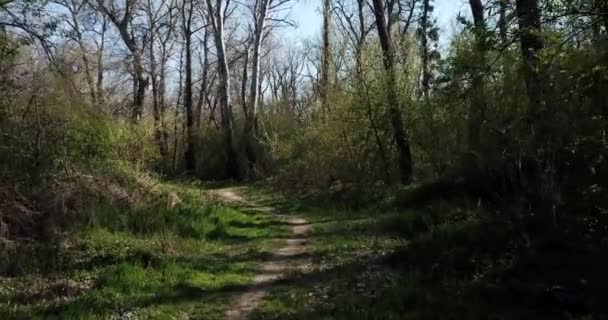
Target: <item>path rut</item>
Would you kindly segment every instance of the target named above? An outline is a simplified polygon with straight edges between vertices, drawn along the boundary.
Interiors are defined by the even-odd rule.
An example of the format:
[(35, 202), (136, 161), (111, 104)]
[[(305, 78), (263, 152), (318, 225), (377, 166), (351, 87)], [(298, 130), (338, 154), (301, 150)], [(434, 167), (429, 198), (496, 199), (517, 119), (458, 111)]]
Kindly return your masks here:
[(307, 262), (299, 258), (307, 253), (306, 246), (311, 227), (307, 220), (301, 218), (282, 215), (274, 213), (273, 207), (265, 207), (251, 201), (247, 200), (241, 196), (236, 188), (225, 188), (212, 191), (212, 193), (227, 203), (234, 204), (245, 205), (258, 211), (267, 213), (281, 219), (291, 227), (291, 236), (287, 239), (282, 247), (274, 252), (271, 258), (261, 264), (258, 268), (257, 273), (252, 282), (246, 289), (239, 293), (224, 314), (223, 320), (235, 320), (246, 319), (256, 308), (260, 306), (264, 299), (270, 292), (276, 282), (282, 279), (289, 273), (304, 268)]

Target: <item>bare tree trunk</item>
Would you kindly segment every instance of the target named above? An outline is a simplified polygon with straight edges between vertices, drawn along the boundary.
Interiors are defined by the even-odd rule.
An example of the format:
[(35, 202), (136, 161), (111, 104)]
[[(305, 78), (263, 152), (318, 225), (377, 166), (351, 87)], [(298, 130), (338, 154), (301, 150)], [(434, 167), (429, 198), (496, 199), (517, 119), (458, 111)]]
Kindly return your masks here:
[[(185, 72), (184, 95), (184, 102), (186, 121), (186, 149), (184, 154), (185, 164), (185, 168), (187, 172), (194, 172), (196, 168), (196, 153), (195, 136), (194, 132), (195, 128), (194, 118), (192, 82), (192, 52), (191, 43), (193, 31), (192, 30), (192, 19), (194, 10), (192, 0), (184, 0), (181, 10), (182, 18), (182, 27), (185, 43)], [(188, 2), (190, 8), (186, 8)]]
[(103, 17), (101, 33), (99, 39), (100, 43), (97, 55), (97, 71), (96, 88), (96, 92), (97, 102), (100, 107), (104, 105), (105, 101), (105, 97), (103, 85), (104, 81), (104, 69), (103, 58), (105, 47), (105, 39), (107, 28), (107, 20), (105, 16)]
[(208, 43), (208, 35), (209, 33), (207, 29), (205, 29), (202, 42), (203, 52), (203, 60), (201, 63), (202, 72), (201, 77), (202, 78), (199, 93), (196, 109), (196, 127), (200, 129), (201, 125), (202, 114), (203, 104), (207, 98), (208, 92), (208, 81), (209, 57), (208, 50), (209, 52)]
[(358, 29), (359, 33), (355, 47), (355, 58), (358, 90), (365, 102), (366, 112), (376, 144), (382, 165), (385, 183), (390, 183), (390, 168), (385, 147), (379, 132), (379, 128), (374, 118), (372, 105), (369, 100), (368, 88), (366, 87), (363, 71), (363, 46), (365, 45), (366, 37), (365, 7), (365, 0), (357, 0), (358, 24)]
[(468, 142), (470, 150), (474, 152), (479, 151), (481, 135), (481, 128), (485, 115), (485, 77), (487, 46), (486, 31), (486, 27), (484, 15), (484, 8), (480, 0), (469, 0), (472, 14), (474, 21), (474, 27), (473, 31), (476, 38), (476, 48), (479, 58), (472, 71), (471, 102), (471, 107), (468, 122)]
[(427, 104), (429, 103), (429, 96), (431, 75), (430, 70), (430, 56), (428, 40), (429, 19), (430, 5), (430, 0), (423, 0), (423, 10), (421, 20), (421, 32), (422, 62), (422, 70), (421, 89), (422, 93), (426, 100)]
[(145, 97), (145, 92), (148, 85), (148, 80), (145, 74), (142, 59), (142, 50), (138, 45), (130, 29), (131, 22), (133, 18), (133, 13), (136, 1), (127, 1), (123, 14), (119, 20), (118, 13), (114, 7), (107, 7), (103, 0), (97, 0), (98, 7), (113, 23), (116, 27), (124, 43), (131, 54), (133, 70), (135, 77), (134, 103), (131, 120), (135, 123), (139, 121), (142, 115)]
[(329, 80), (329, 70), (331, 63), (331, 44), (330, 40), (331, 20), (331, 0), (323, 0), (323, 29), (322, 33), (323, 43), (322, 62), (321, 71), (321, 80), (320, 93), (322, 109), (322, 117), (324, 118), (329, 108), (327, 98), (328, 94)]
[(157, 31), (157, 13), (150, 0), (148, 0), (147, 3), (146, 12), (148, 20), (149, 43), (148, 48), (148, 58), (150, 62), (149, 72), (151, 80), (152, 94), (153, 120), (155, 141), (159, 150), (159, 153), (164, 159), (167, 155), (167, 151), (164, 147), (159, 98), (159, 90), (156, 55), (155, 51)]
[(73, 27), (76, 39), (80, 50), (81, 58), (83, 63), (85, 75), (85, 79), (89, 88), (89, 94), (91, 98), (91, 105), (97, 106), (98, 104), (96, 92), (96, 87), (94, 83), (92, 74), (91, 67), (88, 57), (88, 53), (84, 43), (83, 37), (80, 28), (77, 15), (77, 12), (76, 12), (70, 8), (70, 11), (72, 19)]
[(499, 18), (498, 23), (499, 33), (502, 45), (506, 47), (508, 44), (507, 32), (508, 26), (507, 13), (507, 9), (509, 4), (509, 0), (500, 0), (499, 5)]
[[(160, 124), (161, 134), (161, 148), (165, 150), (164, 153), (168, 154), (169, 146), (168, 148), (169, 140), (169, 128), (168, 130), (165, 116), (167, 108), (166, 101), (166, 81), (167, 63), (175, 42), (171, 42), (169, 46), (169, 42), (174, 34), (172, 30), (168, 29), (165, 34), (161, 38), (161, 48), (159, 78), (159, 88), (158, 92)], [(169, 7), (168, 10), (169, 15), (167, 23), (170, 25), (174, 22), (173, 7)], [(180, 76), (181, 76), (181, 68), (180, 64)], [(180, 63), (181, 65), (181, 57), (180, 55)]]
[(173, 131), (174, 135), (173, 154), (173, 167), (177, 172), (178, 166), (177, 158), (178, 150), (178, 145), (179, 137), (178, 130), (180, 103), (182, 97), (183, 87), (183, 68), (184, 64), (183, 62), (184, 48), (182, 48), (180, 52), (179, 65), (178, 69), (179, 77), (178, 90), (178, 94), (175, 107), (174, 118), (174, 124)]
[[(241, 78), (240, 95), (240, 102), (243, 113), (247, 121), (248, 111), (247, 87), (248, 76), (249, 77), (248, 73), (249, 61), (250, 54), (249, 43), (247, 43), (244, 48), (243, 61), (243, 66)], [(246, 126), (246, 121), (245, 124)]]
[(254, 15), (255, 23), (253, 47), (251, 64), (252, 70), (250, 88), (249, 107), (245, 114), (246, 120), (244, 130), (245, 151), (248, 163), (248, 173), (249, 177), (255, 176), (255, 165), (257, 161), (257, 156), (254, 149), (255, 133), (255, 129), (257, 126), (257, 113), (259, 98), (260, 51), (268, 12), (271, 0), (261, 0), (259, 8)]
[[(165, 119), (166, 105), (166, 66), (168, 57), (165, 51), (161, 56), (161, 62), (159, 78), (159, 93), (158, 91), (160, 125), (161, 137), (161, 150), (162, 148), (161, 154), (168, 154), (168, 130)], [(165, 48), (161, 49), (164, 51)]]
[(217, 54), (219, 80), (219, 101), (222, 117), (221, 121), (224, 138), (224, 146), (227, 159), (226, 164), (226, 173), (229, 178), (239, 179), (239, 171), (236, 151), (233, 142), (233, 117), (232, 106), (230, 96), (230, 81), (229, 68), (226, 53), (224, 39), (224, 20), (222, 6), (224, 0), (216, 0), (215, 9), (211, 0), (207, 0), (207, 5), (214, 32), (214, 37)]
[(400, 181), (404, 184), (408, 184), (412, 182), (412, 163), (410, 145), (405, 131), (403, 127), (399, 98), (397, 92), (398, 89), (396, 81), (394, 54), (394, 49), (391, 40), (390, 30), (388, 29), (384, 12), (385, 12), (383, 0), (373, 0), (373, 7), (377, 30), (383, 54), (383, 63), (387, 79), (387, 86), (386, 86), (390, 118), (394, 136), (394, 140), (399, 153)]
[(541, 30), (540, 11), (538, 0), (517, 0), (516, 9), (519, 22), (520, 36), (520, 43), (524, 65), (524, 74), (528, 96), (531, 103), (531, 119), (534, 123), (546, 109), (546, 100), (542, 77), (540, 69), (540, 59), (539, 54), (544, 46), (543, 40), (540, 34)]
[(152, 90), (153, 106), (154, 131), (155, 139), (157, 145), (159, 149), (159, 152), (162, 157), (166, 156), (165, 150), (163, 149), (162, 136), (161, 121), (160, 117), (159, 94), (159, 89), (157, 71), (156, 69), (157, 65), (155, 57), (154, 48), (154, 35), (151, 35), (149, 50), (150, 68), (149, 72), (150, 72)]

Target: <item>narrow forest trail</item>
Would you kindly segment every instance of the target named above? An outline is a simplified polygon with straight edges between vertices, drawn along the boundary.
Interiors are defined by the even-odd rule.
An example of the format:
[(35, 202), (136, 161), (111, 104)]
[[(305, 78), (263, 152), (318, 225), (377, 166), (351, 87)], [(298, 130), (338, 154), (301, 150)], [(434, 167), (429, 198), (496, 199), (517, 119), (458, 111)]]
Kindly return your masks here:
[(270, 293), (277, 281), (284, 279), (289, 273), (301, 270), (305, 267), (307, 261), (301, 257), (306, 255), (307, 251), (308, 236), (310, 235), (311, 226), (308, 221), (302, 218), (283, 215), (276, 213), (274, 208), (261, 205), (255, 202), (245, 199), (238, 188), (223, 188), (214, 190), (213, 189), (212, 194), (218, 197), (221, 201), (233, 205), (246, 206), (251, 210), (270, 215), (279, 219), (291, 228), (291, 235), (285, 242), (283, 246), (273, 252), (271, 257), (262, 263), (258, 268), (257, 273), (252, 282), (247, 288), (239, 292), (224, 314), (223, 319), (228, 320), (246, 319), (248, 315), (258, 307)]

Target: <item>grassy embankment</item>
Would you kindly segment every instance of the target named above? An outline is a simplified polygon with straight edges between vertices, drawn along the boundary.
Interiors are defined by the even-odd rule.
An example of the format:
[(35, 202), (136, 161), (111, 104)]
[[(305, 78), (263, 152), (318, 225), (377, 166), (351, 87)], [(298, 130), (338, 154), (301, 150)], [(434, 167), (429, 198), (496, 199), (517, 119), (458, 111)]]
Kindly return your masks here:
[(160, 183), (154, 187), (160, 200), (169, 197), (178, 202), (171, 208), (165, 201), (149, 199), (147, 203), (134, 207), (103, 201), (87, 209), (87, 223), (75, 223), (58, 249), (42, 248), (31, 249), (31, 253), (21, 255), (19, 266), (10, 277), (3, 277), (0, 282), (0, 319), (15, 319), (47, 318), (54, 319), (162, 319), (186, 317), (194, 319), (219, 319), (234, 293), (247, 284), (255, 273), (256, 267), (280, 241), (288, 230), (275, 218), (243, 208), (232, 208), (218, 203), (203, 192), (202, 185), (187, 183)]

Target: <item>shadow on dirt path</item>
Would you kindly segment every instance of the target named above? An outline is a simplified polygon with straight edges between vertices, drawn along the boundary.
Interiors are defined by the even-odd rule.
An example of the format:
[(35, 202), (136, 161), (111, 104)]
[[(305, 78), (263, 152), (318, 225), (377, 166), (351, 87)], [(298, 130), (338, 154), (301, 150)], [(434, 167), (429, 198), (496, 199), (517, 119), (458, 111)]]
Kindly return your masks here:
[(224, 202), (233, 205), (243, 205), (251, 209), (262, 213), (271, 215), (284, 221), (291, 229), (291, 234), (290, 238), (286, 239), (284, 245), (273, 253), (269, 258), (258, 267), (257, 273), (252, 282), (249, 286), (239, 293), (226, 311), (223, 318), (229, 320), (246, 319), (248, 315), (260, 305), (271, 290), (278, 280), (284, 279), (289, 273), (304, 269), (308, 263), (306, 246), (311, 227), (307, 220), (301, 218), (277, 214), (274, 208), (260, 205), (246, 199), (241, 194), (239, 188), (224, 188), (211, 191), (211, 194), (215, 196)]

